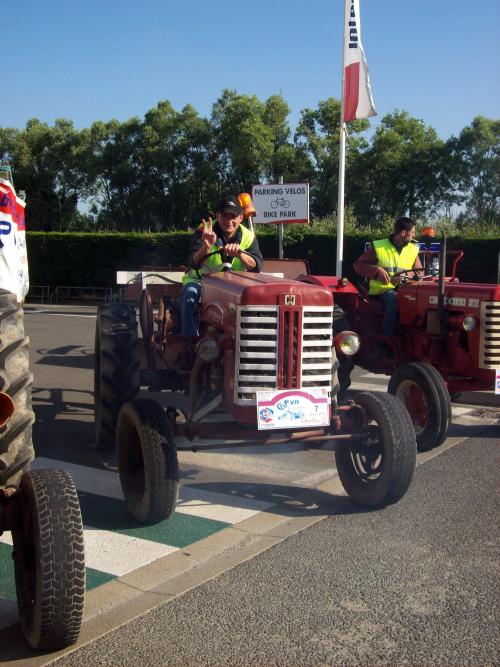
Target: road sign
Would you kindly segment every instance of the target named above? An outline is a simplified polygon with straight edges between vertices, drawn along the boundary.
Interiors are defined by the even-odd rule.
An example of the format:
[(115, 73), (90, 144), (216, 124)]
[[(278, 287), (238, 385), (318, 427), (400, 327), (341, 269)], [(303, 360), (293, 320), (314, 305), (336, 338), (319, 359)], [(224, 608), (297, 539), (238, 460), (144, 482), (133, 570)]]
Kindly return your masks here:
[(300, 223), (307, 224), (309, 220), (309, 183), (290, 183), (288, 184), (261, 184), (252, 186), (252, 200), (257, 213), (252, 221), (256, 224), (277, 224)]

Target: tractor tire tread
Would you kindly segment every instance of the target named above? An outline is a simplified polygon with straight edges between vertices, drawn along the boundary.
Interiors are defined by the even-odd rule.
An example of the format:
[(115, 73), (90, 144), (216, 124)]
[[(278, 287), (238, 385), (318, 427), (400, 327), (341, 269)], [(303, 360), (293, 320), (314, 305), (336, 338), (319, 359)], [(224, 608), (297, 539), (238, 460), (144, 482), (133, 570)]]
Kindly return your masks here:
[(98, 323), (96, 329), (96, 354), (100, 357), (95, 366), (97, 377), (95, 377), (96, 422), (96, 439), (99, 447), (105, 448), (114, 446), (117, 418), (121, 406), (135, 395), (140, 388), (139, 371), (139, 358), (137, 346), (137, 327), (135, 309), (127, 304), (106, 304), (98, 309)]
[(388, 394), (376, 392), (358, 392), (353, 399), (368, 411), (368, 416), (375, 419), (379, 425), (381, 420), (387, 437), (391, 444), (390, 448), (390, 469), (388, 479), (364, 487), (356, 478), (352, 465), (349, 461), (349, 454), (345, 444), (336, 448), (335, 453), (338, 473), (345, 489), (354, 501), (366, 506), (385, 506), (395, 503), (403, 497), (411, 485), (416, 465), (416, 442), (414, 426), (406, 410), (396, 398)]
[(33, 379), (29, 363), (29, 339), (24, 334), (24, 321), (22, 307), (18, 305), (15, 295), (1, 289), (0, 294), (0, 390), (8, 394), (14, 403), (14, 412), (0, 435), (0, 487), (17, 487), (23, 474), (29, 469), (29, 464), (35, 457), (32, 440), (32, 425), (34, 421), (31, 392)]
[[(127, 506), (131, 514), (142, 523), (153, 524), (170, 517), (175, 508), (178, 494), (179, 471), (177, 453), (175, 446), (171, 423), (161, 405), (151, 399), (136, 399), (123, 405), (118, 419), (117, 436), (117, 449), (120, 478)], [(133, 427), (138, 431), (146, 480), (144, 495), (140, 498), (131, 493), (128, 481), (127, 452), (124, 445), (123, 430)]]
[(83, 616), (85, 589), (85, 570), (83, 528), (77, 492), (72, 479), (66, 471), (55, 469), (30, 471), (21, 481), (21, 488), (32, 503), (31, 510), (38, 515), (32, 521), (37, 530), (39, 561), (39, 584), (37, 588), (40, 597), (35, 602), (35, 611), (32, 619), (26, 620), (21, 615), (21, 626), (30, 645), (38, 649), (60, 649), (71, 645), (78, 640)]

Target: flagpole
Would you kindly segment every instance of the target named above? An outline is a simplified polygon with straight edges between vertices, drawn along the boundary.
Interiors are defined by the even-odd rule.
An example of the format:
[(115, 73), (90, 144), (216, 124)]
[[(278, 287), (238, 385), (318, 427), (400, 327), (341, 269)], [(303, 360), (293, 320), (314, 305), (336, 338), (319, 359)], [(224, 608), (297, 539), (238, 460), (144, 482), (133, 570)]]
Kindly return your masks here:
[(347, 17), (347, 6), (348, 0), (344, 0), (344, 19), (343, 23), (344, 27), (342, 45), (342, 78), (341, 101), (340, 129), (339, 146), (339, 164), (338, 187), (337, 226), (336, 276), (342, 277), (343, 250), (344, 228), (344, 193), (345, 171), (345, 160), (346, 138), (347, 131), (344, 119), (345, 74), (345, 48)]

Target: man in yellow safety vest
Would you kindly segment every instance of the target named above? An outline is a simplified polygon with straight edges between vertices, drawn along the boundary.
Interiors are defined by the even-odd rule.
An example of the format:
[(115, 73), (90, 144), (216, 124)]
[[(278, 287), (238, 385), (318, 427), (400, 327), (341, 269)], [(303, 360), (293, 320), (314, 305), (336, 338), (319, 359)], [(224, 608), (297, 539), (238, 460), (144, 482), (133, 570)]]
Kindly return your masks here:
[(378, 299), (385, 307), (382, 329), (382, 334), (389, 336), (394, 335), (398, 318), (398, 303), (396, 290), (399, 285), (399, 278), (397, 274), (402, 271), (409, 271), (423, 268), (418, 256), (419, 250), (419, 243), (414, 240), (415, 234), (415, 223), (409, 217), (401, 217), (394, 223), (394, 232), (387, 238), (374, 241), (371, 246), (354, 262), (353, 269), (360, 275), (369, 279), (369, 296)]
[(237, 195), (227, 195), (220, 200), (216, 216), (216, 223), (212, 225), (212, 219), (204, 220), (194, 235), (189, 255), (189, 268), (183, 278), (183, 286), (181, 296), (181, 332), (187, 343), (198, 335), (199, 320), (198, 309), (201, 293), (201, 277), (206, 273), (222, 270), (223, 264), (232, 270), (258, 272), (262, 270), (262, 255), (254, 232), (241, 225), (243, 218), (243, 210)]

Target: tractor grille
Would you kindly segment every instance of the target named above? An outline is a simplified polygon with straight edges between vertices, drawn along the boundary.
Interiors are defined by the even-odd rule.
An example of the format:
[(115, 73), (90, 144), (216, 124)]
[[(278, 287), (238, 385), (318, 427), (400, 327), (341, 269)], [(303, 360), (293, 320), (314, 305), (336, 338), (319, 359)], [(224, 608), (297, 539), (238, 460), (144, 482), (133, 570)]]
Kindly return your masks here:
[(303, 320), (301, 356), (302, 361), (301, 370), (301, 387), (317, 387), (321, 386), (331, 388), (332, 376), (332, 340), (333, 316), (331, 308), (311, 307), (303, 310)]
[(292, 389), (310, 387), (331, 387), (332, 308), (327, 307), (241, 306), (237, 312), (235, 387), (235, 403), (242, 405), (255, 404), (257, 391), (272, 391), (278, 389)]
[(492, 369), (500, 368), (500, 302), (481, 302), (481, 332), (479, 358), (479, 368)]

